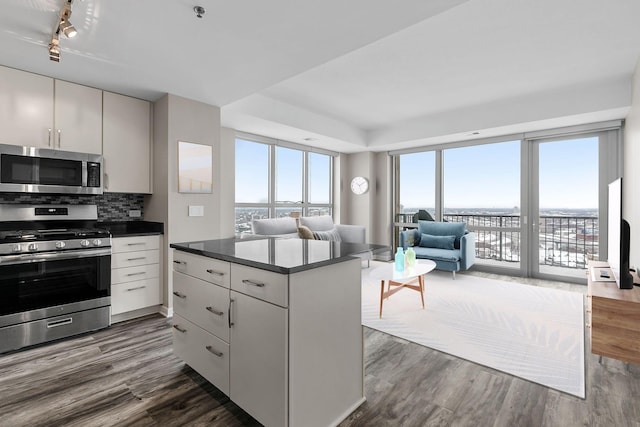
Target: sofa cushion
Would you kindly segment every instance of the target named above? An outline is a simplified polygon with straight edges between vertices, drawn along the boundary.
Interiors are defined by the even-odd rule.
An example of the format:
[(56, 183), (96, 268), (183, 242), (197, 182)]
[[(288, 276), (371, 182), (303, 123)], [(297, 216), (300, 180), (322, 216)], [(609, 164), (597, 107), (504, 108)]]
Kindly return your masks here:
[(310, 230), (315, 231), (327, 231), (331, 230), (335, 228), (332, 217), (328, 215), (321, 215), (323, 216), (305, 217), (299, 217), (300, 225), (307, 226)]
[(293, 233), (297, 235), (297, 230), (296, 219), (288, 217), (282, 217), (284, 218), (261, 219), (252, 220), (253, 233), (261, 235), (274, 235), (289, 234)]
[(413, 247), (417, 258), (428, 259), (435, 261), (454, 262), (460, 261), (460, 250), (454, 249), (455, 250), (450, 250), (435, 248), (417, 247)]
[(335, 241), (339, 242), (341, 241), (341, 237), (337, 230), (338, 229), (333, 228), (333, 229), (326, 231), (314, 231), (312, 232), (315, 239), (316, 240)]
[(419, 247), (436, 248), (453, 250), (456, 237), (455, 235), (444, 236), (440, 236), (427, 234), (422, 234), (420, 238)]
[(298, 236), (303, 239), (315, 239), (313, 232), (307, 227), (302, 225), (298, 227)]

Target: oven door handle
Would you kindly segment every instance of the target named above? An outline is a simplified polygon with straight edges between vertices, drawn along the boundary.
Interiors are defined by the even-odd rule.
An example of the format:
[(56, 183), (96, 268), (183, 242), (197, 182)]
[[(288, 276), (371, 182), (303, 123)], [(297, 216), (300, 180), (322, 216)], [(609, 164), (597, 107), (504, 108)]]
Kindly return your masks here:
[(49, 261), (83, 258), (101, 256), (111, 256), (111, 248), (98, 248), (98, 249), (67, 251), (32, 253), (0, 256), (0, 266)]

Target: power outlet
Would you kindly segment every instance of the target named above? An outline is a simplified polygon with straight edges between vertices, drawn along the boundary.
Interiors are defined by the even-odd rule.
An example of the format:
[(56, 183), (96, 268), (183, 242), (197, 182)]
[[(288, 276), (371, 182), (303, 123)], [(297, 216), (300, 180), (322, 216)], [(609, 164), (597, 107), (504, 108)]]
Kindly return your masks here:
[(141, 217), (141, 210), (129, 210), (129, 217), (132, 217), (137, 218)]

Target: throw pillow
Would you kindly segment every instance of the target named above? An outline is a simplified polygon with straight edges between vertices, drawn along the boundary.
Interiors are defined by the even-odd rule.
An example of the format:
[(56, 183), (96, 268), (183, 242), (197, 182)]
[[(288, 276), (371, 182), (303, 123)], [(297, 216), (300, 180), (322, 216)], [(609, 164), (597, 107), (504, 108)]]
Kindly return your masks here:
[(314, 235), (313, 233), (308, 227), (304, 226), (299, 226), (297, 230), (298, 230), (298, 234), (301, 239), (309, 239), (313, 240), (314, 239)]
[(422, 234), (419, 245), (422, 247), (438, 248), (443, 249), (453, 250), (456, 237), (455, 235), (447, 236), (438, 236), (426, 234)]
[(314, 231), (312, 232), (315, 239), (316, 240), (335, 241), (340, 242), (341, 238), (336, 228), (326, 231)]

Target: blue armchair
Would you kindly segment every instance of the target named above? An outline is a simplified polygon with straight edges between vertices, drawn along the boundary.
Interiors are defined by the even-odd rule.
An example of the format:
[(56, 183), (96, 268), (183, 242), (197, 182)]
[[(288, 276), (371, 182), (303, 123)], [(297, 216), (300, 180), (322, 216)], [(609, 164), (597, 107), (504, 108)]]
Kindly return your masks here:
[(413, 247), (417, 259), (429, 259), (435, 262), (438, 270), (452, 271), (454, 280), (456, 271), (469, 269), (475, 262), (475, 234), (466, 230), (466, 224), (461, 222), (445, 222), (425, 221), (419, 220), (417, 229), (406, 230), (400, 232), (399, 243), (405, 251), (409, 246)]

